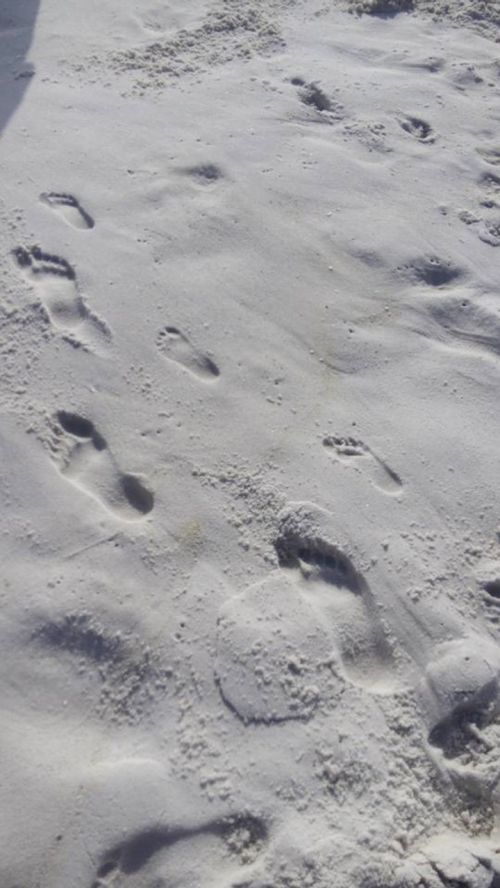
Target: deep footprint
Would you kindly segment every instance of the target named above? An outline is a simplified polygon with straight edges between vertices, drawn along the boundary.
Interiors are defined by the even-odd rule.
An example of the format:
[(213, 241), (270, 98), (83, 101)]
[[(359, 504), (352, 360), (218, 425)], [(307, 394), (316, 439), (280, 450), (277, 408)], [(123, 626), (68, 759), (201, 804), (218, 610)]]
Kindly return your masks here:
[(414, 138), (421, 142), (428, 143), (432, 143), (434, 140), (434, 135), (431, 126), (425, 121), (419, 118), (411, 116), (408, 116), (401, 118), (399, 122), (402, 129)]
[(95, 428), (91, 421), (76, 414), (65, 411), (59, 411), (56, 416), (57, 424), (56, 434), (57, 442), (54, 448), (58, 460), (61, 473), (76, 486), (100, 502), (103, 506), (123, 520), (137, 520), (151, 512), (154, 505), (154, 495), (137, 476), (121, 472), (105, 440)]
[(52, 324), (59, 330), (73, 332), (80, 329), (89, 333), (91, 337), (97, 332), (101, 338), (110, 339), (110, 332), (106, 324), (89, 311), (78, 290), (75, 271), (68, 261), (61, 257), (44, 252), (37, 245), (30, 248), (19, 247), (12, 252), (17, 263), (29, 280), (34, 283), (39, 294), (41, 302), (45, 309)]
[(175, 327), (167, 326), (158, 333), (157, 340), (157, 346), (161, 354), (166, 358), (180, 365), (197, 377), (206, 381), (214, 381), (220, 374), (219, 369), (210, 357), (196, 349), (185, 335)]
[(460, 782), (470, 792), (484, 791), (488, 792), (498, 779), (499, 760), (498, 745), (500, 736), (499, 695), (500, 661), (496, 644), (472, 635), (442, 644), (426, 671), (426, 707), (431, 715), (428, 739), (430, 747), (440, 751), (443, 765), (454, 780)]
[(280, 519), (279, 531), (274, 543), (280, 566), (298, 572), (302, 580), (300, 587), (303, 595), (331, 626), (336, 636), (346, 677), (354, 684), (376, 693), (391, 693), (398, 685), (393, 654), (380, 620), (377, 602), (364, 578), (356, 569), (349, 556), (335, 545), (322, 538), (299, 509), (297, 512), (285, 510)]
[(49, 192), (45, 192), (40, 195), (40, 200), (54, 210), (69, 224), (78, 229), (92, 229), (95, 224), (93, 219), (83, 208), (78, 201), (73, 195), (65, 193)]
[(449, 261), (431, 255), (418, 258), (409, 263), (399, 270), (412, 281), (418, 284), (424, 284), (431, 287), (439, 288), (455, 282), (464, 277), (464, 271), (460, 268)]
[(298, 95), (300, 100), (303, 104), (320, 112), (321, 117), (317, 115), (318, 120), (322, 118), (327, 121), (331, 122), (342, 118), (343, 114), (343, 109), (341, 105), (330, 98), (324, 90), (315, 82), (306, 82), (302, 77), (293, 77), (290, 82), (298, 88)]
[(323, 447), (336, 459), (355, 466), (364, 462), (371, 471), (374, 485), (384, 492), (390, 494), (396, 494), (401, 492), (403, 486), (400, 477), (381, 459), (377, 456), (360, 440), (350, 437), (327, 436), (323, 440)]

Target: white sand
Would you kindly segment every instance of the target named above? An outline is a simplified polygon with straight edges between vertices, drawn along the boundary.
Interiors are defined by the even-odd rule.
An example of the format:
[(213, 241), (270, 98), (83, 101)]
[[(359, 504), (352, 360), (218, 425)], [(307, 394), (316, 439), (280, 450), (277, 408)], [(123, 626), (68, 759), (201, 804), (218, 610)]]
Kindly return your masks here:
[(497, 4), (413, 4), (413, 11), (386, 17), (352, 13), (355, 4), (250, 0), (84, 0), (2, 0), (0, 11), (2, 287), (0, 304), (2, 544), (0, 794), (0, 888), (497, 888), (500, 884), (500, 562), (498, 513), (500, 341), (500, 73)]

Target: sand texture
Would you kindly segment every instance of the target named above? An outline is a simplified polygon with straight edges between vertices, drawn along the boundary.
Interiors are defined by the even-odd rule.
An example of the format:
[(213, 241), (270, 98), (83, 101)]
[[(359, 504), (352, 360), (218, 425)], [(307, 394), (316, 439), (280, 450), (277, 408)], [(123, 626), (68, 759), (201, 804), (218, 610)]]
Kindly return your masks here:
[(500, 299), (500, 75), (499, 2), (264, 0), (3, 0), (0, 4), (0, 239), (0, 465), (2, 572), (0, 588), (0, 888), (500, 888), (500, 497), (499, 493)]

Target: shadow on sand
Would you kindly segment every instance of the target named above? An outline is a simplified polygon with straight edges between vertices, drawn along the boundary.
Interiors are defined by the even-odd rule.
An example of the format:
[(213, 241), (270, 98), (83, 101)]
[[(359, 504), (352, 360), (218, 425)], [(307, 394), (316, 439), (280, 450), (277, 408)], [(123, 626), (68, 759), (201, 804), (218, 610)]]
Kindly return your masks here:
[(10, 119), (21, 102), (34, 74), (33, 66), (26, 59), (31, 44), (41, 0), (0, 0), (0, 136)]

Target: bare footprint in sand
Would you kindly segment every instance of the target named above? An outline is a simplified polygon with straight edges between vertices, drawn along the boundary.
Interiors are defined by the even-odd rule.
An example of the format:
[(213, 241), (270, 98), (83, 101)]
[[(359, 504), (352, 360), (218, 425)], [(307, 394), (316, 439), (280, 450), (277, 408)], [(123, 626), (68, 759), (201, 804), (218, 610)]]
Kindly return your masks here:
[(45, 192), (40, 195), (40, 200), (54, 210), (69, 224), (75, 228), (86, 230), (93, 228), (95, 224), (93, 219), (83, 208), (78, 201), (73, 195), (65, 193), (49, 192)]
[(342, 462), (347, 463), (356, 467), (364, 465), (370, 473), (374, 484), (377, 488), (388, 494), (399, 494), (402, 490), (402, 482), (398, 475), (381, 459), (373, 453), (370, 448), (361, 441), (352, 437), (327, 436), (323, 440), (323, 445), (334, 458)]
[(265, 579), (224, 602), (218, 613), (214, 673), (222, 700), (232, 713), (245, 723), (277, 724), (295, 719), (305, 721), (337, 705), (349, 683), (370, 693), (391, 694), (401, 687), (392, 650), (380, 620), (379, 606), (366, 581), (356, 569), (346, 553), (321, 537), (318, 521), (329, 515), (313, 506), (297, 503), (280, 513), (275, 546), (281, 570), (274, 571)]
[(62, 331), (82, 334), (82, 339), (103, 339), (108, 340), (112, 337), (106, 324), (89, 310), (78, 290), (75, 271), (68, 261), (58, 256), (43, 252), (37, 245), (30, 248), (18, 247), (13, 252), (18, 265), (30, 281), (34, 283), (41, 301), (53, 326)]
[[(341, 655), (342, 667), (346, 677), (351, 683), (374, 693), (393, 693), (400, 685), (392, 649), (380, 619), (378, 603), (366, 580), (356, 569), (349, 555), (334, 543), (322, 537), (308, 504), (298, 504), (280, 513), (278, 534), (275, 540), (275, 547), (281, 567), (296, 572), (301, 594), (332, 629)], [(315, 507), (316, 513), (322, 512)]]
[(56, 442), (53, 448), (61, 474), (79, 488), (97, 500), (103, 506), (122, 520), (133, 521), (141, 518), (153, 509), (154, 497), (139, 477), (121, 471), (118, 466), (104, 439), (95, 428), (91, 421), (74, 413), (59, 411), (57, 415)]
[(428, 144), (434, 142), (435, 138), (432, 128), (427, 122), (419, 118), (412, 116), (404, 116), (399, 119), (399, 123), (402, 129), (408, 134), (419, 141)]
[(121, 885), (132, 876), (135, 884), (160, 885), (155, 876), (159, 870), (166, 875), (165, 882), (161, 879), (161, 885), (168, 884), (176, 885), (185, 884), (198, 888), (210, 884), (214, 868), (225, 885), (229, 876), (234, 877), (238, 870), (252, 865), (265, 849), (268, 838), (267, 826), (262, 819), (249, 814), (235, 814), (224, 819), (211, 821), (200, 827), (171, 830), (154, 827), (138, 833), (109, 851), (104, 855), (91, 888), (104, 888), (115, 884), (117, 879)]
[(180, 365), (197, 377), (207, 382), (214, 381), (219, 375), (219, 369), (209, 356), (197, 350), (183, 333), (175, 327), (167, 326), (158, 332), (157, 341), (157, 346), (161, 354), (166, 358)]

